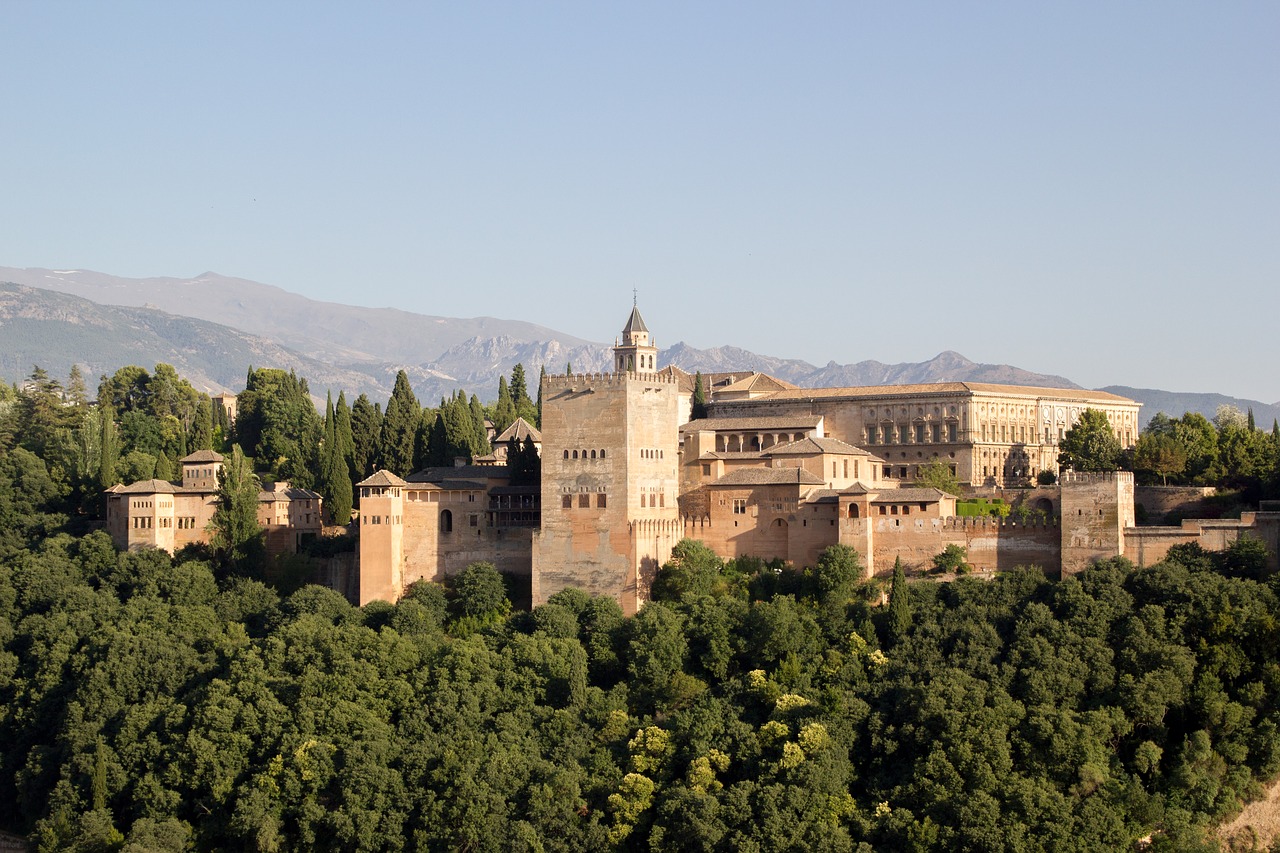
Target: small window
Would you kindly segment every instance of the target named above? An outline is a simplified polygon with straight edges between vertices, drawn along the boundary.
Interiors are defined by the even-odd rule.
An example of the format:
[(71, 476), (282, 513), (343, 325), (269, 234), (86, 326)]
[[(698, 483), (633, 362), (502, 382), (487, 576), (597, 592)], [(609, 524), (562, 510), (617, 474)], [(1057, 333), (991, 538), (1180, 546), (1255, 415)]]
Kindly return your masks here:
[(598, 493), (596, 496), (596, 504), (597, 508), (605, 508), (607, 504), (606, 499), (606, 493)]
[(605, 458), (606, 453), (604, 449), (600, 449), (600, 458)]
[(577, 459), (578, 457), (578, 451), (574, 450), (572, 454), (572, 459)]
[(739, 515), (746, 514), (746, 499), (733, 499), (733, 514), (737, 514)]
[(702, 474), (705, 476), (710, 476), (711, 472), (711, 464), (702, 464)]
[(578, 508), (590, 508), (590, 495), (585, 493), (578, 495)]
[(562, 496), (562, 508), (567, 509), (572, 508), (572, 496), (567, 494)]
[(570, 458), (570, 454), (569, 450), (565, 449), (563, 456), (565, 460)]
[(450, 510), (443, 510), (440, 514), (440, 519), (439, 523), (441, 532), (446, 533), (452, 532), (452, 514)]

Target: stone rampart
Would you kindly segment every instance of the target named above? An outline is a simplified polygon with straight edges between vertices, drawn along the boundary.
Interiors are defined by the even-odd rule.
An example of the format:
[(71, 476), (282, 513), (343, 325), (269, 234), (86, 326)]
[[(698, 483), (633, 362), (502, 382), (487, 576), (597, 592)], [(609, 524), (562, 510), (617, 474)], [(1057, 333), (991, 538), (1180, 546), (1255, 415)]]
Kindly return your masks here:
[(1172, 513), (1185, 518), (1204, 518), (1211, 517), (1213, 510), (1210, 499), (1217, 493), (1214, 487), (1179, 486), (1135, 486), (1135, 508), (1142, 507), (1147, 519), (1153, 522), (1159, 522)]

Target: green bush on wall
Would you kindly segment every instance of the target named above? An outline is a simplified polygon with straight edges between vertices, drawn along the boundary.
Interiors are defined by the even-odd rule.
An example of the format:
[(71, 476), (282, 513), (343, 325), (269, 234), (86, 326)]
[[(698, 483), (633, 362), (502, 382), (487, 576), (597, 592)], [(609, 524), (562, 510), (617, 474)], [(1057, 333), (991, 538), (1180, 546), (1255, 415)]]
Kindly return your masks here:
[(956, 515), (964, 517), (977, 517), (988, 516), (1000, 518), (1008, 517), (1011, 507), (1001, 499), (972, 498), (974, 499), (958, 500), (956, 504)]

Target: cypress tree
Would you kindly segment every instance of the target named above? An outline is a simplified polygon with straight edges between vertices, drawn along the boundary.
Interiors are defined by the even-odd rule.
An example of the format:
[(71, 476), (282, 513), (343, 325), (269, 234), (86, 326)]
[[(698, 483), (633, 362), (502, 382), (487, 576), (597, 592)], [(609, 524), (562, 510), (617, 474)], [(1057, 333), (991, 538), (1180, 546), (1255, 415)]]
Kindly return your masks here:
[(535, 423), (538, 418), (539, 409), (528, 395), (527, 382), (523, 365), (518, 363), (513, 369), (511, 384), (511, 393), (517, 416), (522, 417), (529, 423)]
[(230, 456), (220, 470), (217, 503), (211, 524), (213, 531), (211, 543), (233, 570), (246, 573), (259, 567), (263, 553), (262, 531), (257, 519), (259, 483), (239, 445), (233, 445)]
[(119, 459), (119, 441), (114, 418), (114, 411), (110, 405), (99, 408), (101, 435), (99, 457), (99, 466), (97, 474), (97, 483), (103, 490), (117, 483), (117, 471)]
[(470, 400), (469, 408), (474, 432), (474, 440), (471, 446), (471, 457), (484, 456), (490, 453), (492, 449), (490, 444), (485, 426), (485, 416), (483, 407), (477, 396), (473, 394)]
[(534, 410), (534, 415), (532, 419), (526, 418), (529, 422), (534, 424), (537, 428), (541, 429), (541, 421), (543, 409), (543, 381), (546, 377), (545, 364), (540, 369), (540, 373), (536, 406)]
[(357, 398), (352, 408), (351, 417), (351, 424), (353, 453), (352, 457), (353, 477), (357, 480), (364, 479), (373, 473), (378, 463), (378, 449), (382, 425), (382, 416), (379, 407), (371, 402), (363, 392)]
[(348, 479), (352, 480), (354, 473), (354, 444), (351, 411), (345, 399), (345, 391), (340, 391), (339, 397), (335, 405), (335, 437), (339, 453), (346, 466)]
[(214, 416), (213, 412), (214, 406), (211, 399), (206, 395), (202, 394), (197, 403), (193, 422), (189, 447), (195, 450), (208, 450), (213, 448)]
[(692, 399), (691, 418), (693, 420), (703, 419), (707, 417), (706, 398), (706, 392), (702, 375), (699, 370), (695, 375), (695, 382)]
[(394, 388), (382, 421), (381, 439), (379, 445), (381, 466), (402, 477), (410, 475), (413, 463), (414, 440), (421, 413), (420, 407), (404, 370), (400, 370), (397, 375)]
[(505, 376), (500, 376), (499, 380), (498, 397), (495, 408), (494, 421), (494, 427), (499, 435), (507, 429), (516, 418), (516, 412), (507, 381)]

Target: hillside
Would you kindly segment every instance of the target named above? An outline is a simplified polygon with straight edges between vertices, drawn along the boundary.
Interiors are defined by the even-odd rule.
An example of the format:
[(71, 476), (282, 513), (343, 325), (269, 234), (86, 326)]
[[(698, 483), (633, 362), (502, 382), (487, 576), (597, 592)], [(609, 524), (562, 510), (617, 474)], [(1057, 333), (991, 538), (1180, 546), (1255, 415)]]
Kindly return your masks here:
[(1098, 389), (1134, 399), (1142, 404), (1141, 422), (1144, 427), (1148, 420), (1159, 411), (1177, 418), (1186, 412), (1197, 412), (1212, 420), (1219, 405), (1231, 405), (1243, 411), (1253, 410), (1257, 426), (1264, 428), (1270, 427), (1276, 419), (1280, 419), (1280, 403), (1268, 404), (1253, 400), (1232, 397), (1214, 393), (1183, 393), (1116, 385)]
[[(292, 368), (307, 376), (314, 391), (337, 387), (382, 401), (389, 395), (397, 370), (405, 369), (419, 397), (429, 402), (461, 388), (490, 400), (496, 393), (496, 377), (521, 362), (533, 372), (542, 366), (557, 373), (570, 364), (576, 371), (601, 372), (611, 365), (610, 347), (529, 323), (488, 318), (444, 318), (389, 309), (371, 309), (316, 301), (269, 285), (211, 273), (189, 279), (169, 278), (128, 279), (95, 272), (0, 267), (0, 280), (37, 289), (21, 301), (39, 316), (13, 317), (9, 335), (0, 344), (0, 378), (19, 379), (38, 363), (56, 376), (65, 375), (74, 360), (92, 372), (109, 371), (128, 363), (169, 362), (211, 389), (238, 389), (248, 364)], [(680, 342), (661, 352), (662, 361), (692, 372), (764, 371), (804, 387), (963, 380), (1074, 388), (1079, 386), (1064, 377), (1033, 373), (1008, 365), (978, 364), (949, 351), (923, 363), (885, 364), (876, 361), (818, 366), (799, 360), (760, 355), (731, 345), (700, 350)], [(201, 319), (177, 322), (193, 315)]]

